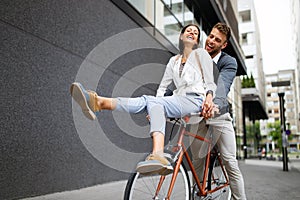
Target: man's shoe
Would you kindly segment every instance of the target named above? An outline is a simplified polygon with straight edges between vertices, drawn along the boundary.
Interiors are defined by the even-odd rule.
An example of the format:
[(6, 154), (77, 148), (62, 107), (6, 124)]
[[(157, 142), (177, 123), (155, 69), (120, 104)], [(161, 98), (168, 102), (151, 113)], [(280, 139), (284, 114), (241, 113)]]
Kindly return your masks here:
[(74, 99), (79, 105), (81, 107), (82, 111), (87, 118), (91, 120), (95, 120), (100, 110), (97, 106), (97, 96), (96, 92), (88, 90), (88, 91), (84, 89), (84, 87), (79, 83), (76, 82), (72, 84), (70, 90), (71, 95)]
[(145, 159), (147, 160), (138, 163), (137, 166), (136, 171), (144, 175), (150, 175), (154, 174), (167, 175), (173, 172), (173, 168), (169, 161), (164, 157), (157, 154), (151, 154)]

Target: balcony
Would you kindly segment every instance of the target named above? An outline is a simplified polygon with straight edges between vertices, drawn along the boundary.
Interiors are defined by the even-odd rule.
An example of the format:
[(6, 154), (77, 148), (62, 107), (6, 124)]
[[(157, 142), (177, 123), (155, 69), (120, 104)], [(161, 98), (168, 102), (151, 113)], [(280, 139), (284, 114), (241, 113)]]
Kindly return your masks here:
[(264, 119), (268, 119), (268, 116), (264, 105), (259, 95), (258, 96), (259, 92), (256, 88), (242, 88), (242, 93), (243, 111), (247, 117), (248, 116), (250, 120), (257, 120)]

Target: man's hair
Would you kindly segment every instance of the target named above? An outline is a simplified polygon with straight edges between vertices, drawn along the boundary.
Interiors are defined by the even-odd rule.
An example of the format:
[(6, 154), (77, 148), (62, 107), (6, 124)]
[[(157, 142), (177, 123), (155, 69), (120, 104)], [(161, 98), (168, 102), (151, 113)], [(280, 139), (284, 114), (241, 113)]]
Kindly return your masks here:
[(226, 35), (227, 42), (230, 38), (231, 36), (231, 28), (224, 23), (219, 22), (218, 24), (217, 22), (216, 26), (215, 24), (213, 28), (215, 28), (219, 30), (219, 31), (225, 35)]

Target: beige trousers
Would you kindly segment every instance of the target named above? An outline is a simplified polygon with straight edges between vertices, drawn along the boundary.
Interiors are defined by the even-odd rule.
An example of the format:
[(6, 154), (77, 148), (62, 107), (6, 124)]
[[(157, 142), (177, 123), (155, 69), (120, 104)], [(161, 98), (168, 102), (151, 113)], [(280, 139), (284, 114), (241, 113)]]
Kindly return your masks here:
[[(202, 120), (199, 124), (195, 124), (191, 126), (191, 132), (202, 136), (208, 138), (209, 136), (208, 132), (212, 131), (212, 133), (214, 144), (216, 144), (219, 150), (229, 178), (230, 183), (230, 187), (232, 194), (232, 199), (236, 200), (241, 199), (245, 200), (246, 198), (244, 186), (244, 182), (243, 177), (239, 168), (237, 159), (236, 158), (236, 143), (235, 134), (232, 123), (232, 119), (229, 113), (227, 113), (212, 119), (206, 120)], [(196, 139), (190, 140), (191, 144), (190, 148), (191, 150), (193, 163), (198, 174), (199, 178), (202, 178), (204, 167), (206, 152), (207, 147), (204, 142)]]

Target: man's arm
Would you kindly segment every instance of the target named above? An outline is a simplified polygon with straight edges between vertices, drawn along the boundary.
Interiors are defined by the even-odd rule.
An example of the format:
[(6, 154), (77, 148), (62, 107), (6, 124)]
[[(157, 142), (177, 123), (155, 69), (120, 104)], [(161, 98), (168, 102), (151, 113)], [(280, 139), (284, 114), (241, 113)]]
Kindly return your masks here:
[(227, 96), (230, 90), (230, 88), (236, 75), (237, 69), (237, 64), (236, 59), (226, 54), (225, 56), (221, 57), (218, 63), (219, 70), (219, 75), (217, 84), (216, 95), (214, 99), (214, 103), (218, 105), (221, 114), (228, 112), (228, 107)]

